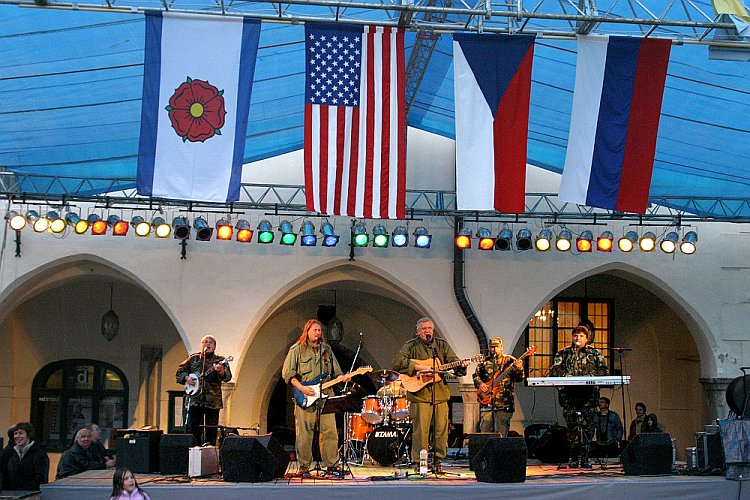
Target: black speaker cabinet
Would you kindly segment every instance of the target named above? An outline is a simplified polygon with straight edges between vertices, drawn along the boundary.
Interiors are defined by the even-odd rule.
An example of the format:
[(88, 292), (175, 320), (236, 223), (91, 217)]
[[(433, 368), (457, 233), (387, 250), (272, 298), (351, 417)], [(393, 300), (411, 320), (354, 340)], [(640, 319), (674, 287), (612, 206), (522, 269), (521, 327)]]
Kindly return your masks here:
[(479, 452), (490, 439), (499, 437), (497, 433), (471, 433), (467, 434), (468, 440), (468, 453), (470, 470), (474, 470), (474, 459)]
[(648, 432), (639, 434), (623, 451), (620, 456), (620, 461), (626, 475), (648, 475), (669, 474), (672, 469), (672, 462), (673, 452), (671, 439), (669, 433), (654, 433)]
[(162, 436), (159, 444), (160, 466), (160, 472), (165, 475), (187, 475), (189, 463), (189, 448), (197, 445), (193, 434), (167, 434)]
[(221, 464), (225, 482), (260, 482), (267, 481), (284, 476), (289, 462), (289, 457), (277, 440), (268, 434), (257, 436), (227, 436), (223, 443), (221, 450)]
[(162, 430), (138, 430), (126, 429), (118, 431), (117, 449), (117, 466), (129, 468), (132, 472), (148, 473), (159, 472), (159, 444), (162, 434)]
[(568, 461), (569, 455), (569, 448), (567, 440), (567, 428), (559, 425), (553, 425), (546, 429), (541, 429), (537, 438), (533, 440), (531, 451), (534, 457), (538, 458), (542, 463), (563, 463)]
[(705, 471), (723, 470), (724, 466), (724, 455), (723, 444), (719, 433), (696, 432), (696, 437), (697, 469)]
[(520, 437), (501, 438), (493, 437), (486, 442), (474, 459), (474, 471), (477, 481), (495, 483), (513, 483), (524, 482), (526, 478), (526, 462), (527, 450), (524, 438)]

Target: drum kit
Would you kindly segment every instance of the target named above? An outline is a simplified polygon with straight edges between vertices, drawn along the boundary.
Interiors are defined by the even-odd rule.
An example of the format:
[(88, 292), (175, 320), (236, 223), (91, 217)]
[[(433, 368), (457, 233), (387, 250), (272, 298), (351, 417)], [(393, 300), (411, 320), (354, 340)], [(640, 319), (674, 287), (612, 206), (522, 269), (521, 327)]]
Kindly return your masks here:
[(400, 383), (395, 384), (399, 379), (399, 374), (391, 370), (381, 370), (370, 375), (373, 380), (382, 385), (377, 395), (370, 395), (363, 398), (361, 412), (348, 414), (349, 463), (362, 466), (367, 458), (381, 466), (389, 466), (400, 462), (409, 466), (412, 428), (409, 416), (409, 403), (401, 391)]

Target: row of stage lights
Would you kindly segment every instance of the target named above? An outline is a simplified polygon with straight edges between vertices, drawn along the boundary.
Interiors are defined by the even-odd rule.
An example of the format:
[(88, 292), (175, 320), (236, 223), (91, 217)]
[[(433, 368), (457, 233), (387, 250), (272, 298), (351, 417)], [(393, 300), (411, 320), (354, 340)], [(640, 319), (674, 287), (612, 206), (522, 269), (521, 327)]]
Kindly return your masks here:
[[(112, 236), (126, 236), (131, 228), (137, 237), (148, 237), (153, 233), (156, 238), (167, 238), (171, 236), (175, 239), (184, 240), (190, 238), (191, 227), (186, 216), (176, 216), (170, 224), (160, 215), (147, 222), (142, 216), (135, 216), (129, 222), (116, 215), (111, 215), (105, 219), (94, 213), (84, 218), (70, 211), (62, 218), (57, 211), (51, 211), (42, 216), (35, 210), (29, 210), (23, 215), (16, 211), (9, 211), (5, 218), (12, 229), (20, 231), (28, 225), (37, 233), (48, 232), (60, 235), (69, 229), (77, 234), (106, 235), (109, 231)], [(240, 219), (233, 225), (227, 218), (219, 218), (213, 229), (203, 216), (194, 217), (192, 228), (197, 241), (208, 241), (213, 237), (215, 228), (217, 240), (233, 240), (245, 243), (251, 242), (255, 233), (247, 219)], [(371, 241), (374, 248), (392, 247), (405, 247), (409, 245), (409, 233), (405, 226), (397, 226), (390, 236), (382, 224), (374, 225), (372, 239), (363, 224), (359, 223), (352, 226), (352, 244), (357, 247), (366, 247)], [(282, 220), (277, 229), (282, 233), (278, 242), (282, 245), (293, 246), (299, 238), (301, 246), (317, 246), (318, 240), (314, 224), (309, 220), (303, 221), (299, 234), (295, 231), (292, 223), (287, 220)], [(323, 220), (320, 229), (322, 247), (336, 247), (340, 238), (329, 221)], [(269, 220), (261, 220), (256, 228), (257, 232), (257, 242), (263, 244), (273, 243), (275, 236), (274, 228)], [(424, 227), (417, 227), (413, 233), (415, 248), (430, 248), (432, 237)]]
[[(572, 231), (568, 229), (561, 229), (555, 237), (551, 229), (544, 229), (540, 231), (536, 238), (532, 238), (532, 232), (526, 227), (517, 232), (515, 242), (516, 251), (525, 251), (534, 248), (538, 251), (544, 252), (550, 250), (554, 246), (559, 252), (567, 252), (574, 248), (580, 253), (591, 253), (595, 247), (599, 252), (611, 252), (614, 246), (614, 234), (610, 231), (604, 231), (594, 240), (592, 231), (588, 230), (583, 231), (574, 240)], [(673, 254), (679, 249), (683, 254), (695, 254), (698, 237), (696, 231), (687, 231), (680, 242), (679, 234), (675, 231), (670, 231), (665, 234), (659, 243), (659, 247), (664, 253)], [(511, 228), (503, 228), (496, 238), (492, 236), (489, 229), (483, 227), (479, 227), (476, 234), (478, 241), (478, 249), (485, 251), (495, 250), (504, 251), (512, 250), (512, 243), (513, 236)], [(657, 246), (657, 236), (651, 231), (644, 232), (640, 238), (636, 231), (629, 231), (617, 240), (617, 247), (623, 252), (631, 252), (638, 247), (643, 252), (653, 252)], [(455, 244), (459, 249), (471, 249), (472, 229), (464, 227), (459, 232), (455, 239)]]

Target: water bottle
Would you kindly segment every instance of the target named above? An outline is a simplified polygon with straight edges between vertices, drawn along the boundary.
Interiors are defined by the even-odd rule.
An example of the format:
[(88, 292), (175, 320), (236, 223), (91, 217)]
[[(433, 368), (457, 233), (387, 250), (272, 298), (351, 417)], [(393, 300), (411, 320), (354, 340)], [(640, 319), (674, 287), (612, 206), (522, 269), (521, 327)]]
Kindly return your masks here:
[(427, 450), (423, 448), (420, 452), (419, 472), (421, 476), (426, 476), (428, 472), (427, 463), (428, 458), (428, 454)]

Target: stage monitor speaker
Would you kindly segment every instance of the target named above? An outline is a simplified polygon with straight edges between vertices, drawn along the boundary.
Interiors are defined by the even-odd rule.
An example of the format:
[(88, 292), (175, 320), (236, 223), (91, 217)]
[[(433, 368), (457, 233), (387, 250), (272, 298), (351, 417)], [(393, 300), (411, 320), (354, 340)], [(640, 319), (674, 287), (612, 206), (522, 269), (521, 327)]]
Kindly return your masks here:
[(620, 461), (626, 475), (647, 475), (670, 474), (672, 469), (673, 449), (670, 434), (661, 432), (648, 432), (637, 435), (633, 441), (629, 443), (620, 456)]
[(527, 450), (524, 438), (520, 437), (503, 438), (493, 437), (486, 442), (474, 459), (474, 471), (477, 481), (495, 483), (513, 483), (524, 482), (526, 478), (526, 464)]
[(230, 482), (263, 482), (284, 476), (289, 462), (289, 457), (277, 440), (268, 434), (256, 436), (227, 436), (221, 449), (221, 462), (224, 480)]
[(117, 466), (128, 468), (133, 472), (146, 473), (152, 473), (159, 472), (159, 444), (162, 434), (162, 430), (140, 430), (127, 429), (118, 431), (117, 449)]
[(195, 437), (191, 434), (167, 434), (162, 436), (159, 444), (160, 464), (160, 473), (166, 475), (187, 475), (189, 463), (189, 448), (196, 446)]
[(497, 433), (487, 432), (489, 433), (471, 433), (466, 435), (468, 438), (468, 454), (470, 470), (474, 470), (474, 459), (479, 452), (490, 439), (499, 437)]
[(722, 471), (725, 465), (723, 444), (719, 433), (697, 432), (696, 437), (697, 469), (704, 471)]
[(554, 425), (546, 429), (542, 429), (539, 436), (533, 442), (531, 451), (534, 456), (544, 463), (564, 463), (568, 461), (569, 455), (569, 449), (567, 439), (567, 428), (559, 425)]

